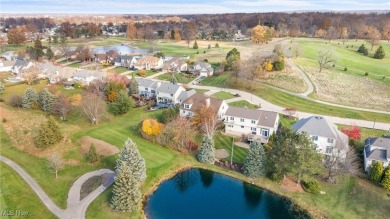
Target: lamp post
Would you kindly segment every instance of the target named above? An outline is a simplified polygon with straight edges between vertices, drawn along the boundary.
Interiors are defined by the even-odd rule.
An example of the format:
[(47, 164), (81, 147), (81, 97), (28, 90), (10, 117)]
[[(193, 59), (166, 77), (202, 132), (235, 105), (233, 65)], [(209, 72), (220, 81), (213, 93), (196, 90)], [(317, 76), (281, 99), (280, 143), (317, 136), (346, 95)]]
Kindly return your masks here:
[(376, 121), (376, 117), (374, 118), (373, 129), (374, 129)]
[(232, 161), (233, 163), (232, 159), (233, 161), (234, 147), (234, 137), (232, 137), (232, 142), (231, 155), (230, 165), (232, 165)]

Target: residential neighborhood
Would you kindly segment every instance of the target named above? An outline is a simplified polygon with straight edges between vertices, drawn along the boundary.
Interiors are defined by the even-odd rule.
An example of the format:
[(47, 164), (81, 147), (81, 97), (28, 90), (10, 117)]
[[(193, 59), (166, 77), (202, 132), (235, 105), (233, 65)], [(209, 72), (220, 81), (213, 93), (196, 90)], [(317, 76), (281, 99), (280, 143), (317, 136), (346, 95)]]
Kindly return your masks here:
[(75, 2), (9, 1), (1, 2), (0, 37), (0, 211), (3, 218), (56, 218), (65, 219), (104, 218), (129, 218), (172, 219), (195, 218), (209, 219), (266, 218), (276, 219), (311, 218), (390, 218), (390, 22), (387, 2), (349, 1), (236, 1), (232, 2), (170, 1), (121, 2), (112, 0), (93, 2), (82, 0)]

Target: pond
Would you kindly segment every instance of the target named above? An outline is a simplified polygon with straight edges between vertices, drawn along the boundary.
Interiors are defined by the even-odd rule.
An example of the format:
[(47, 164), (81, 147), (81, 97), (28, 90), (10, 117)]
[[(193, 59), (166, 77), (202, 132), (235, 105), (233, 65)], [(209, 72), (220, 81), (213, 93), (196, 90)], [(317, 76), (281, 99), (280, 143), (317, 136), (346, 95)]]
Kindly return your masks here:
[(282, 219), (294, 218), (293, 213), (289, 211), (290, 202), (274, 194), (242, 181), (217, 173), (200, 169), (190, 169), (177, 174), (172, 178), (162, 183), (159, 187), (149, 198), (146, 203), (145, 212), (148, 218), (157, 219), (189, 219), (193, 218), (206, 219), (211, 219), (222, 218), (227, 219), (232, 218), (236, 219), (265, 218), (284, 218)]
[(131, 47), (126, 45), (113, 45), (111, 46), (106, 46), (96, 47), (92, 49), (94, 53), (105, 53), (111, 50), (116, 50), (119, 54), (124, 55), (133, 54), (137, 54), (144, 55), (149, 54), (153, 52), (148, 49), (144, 49)]

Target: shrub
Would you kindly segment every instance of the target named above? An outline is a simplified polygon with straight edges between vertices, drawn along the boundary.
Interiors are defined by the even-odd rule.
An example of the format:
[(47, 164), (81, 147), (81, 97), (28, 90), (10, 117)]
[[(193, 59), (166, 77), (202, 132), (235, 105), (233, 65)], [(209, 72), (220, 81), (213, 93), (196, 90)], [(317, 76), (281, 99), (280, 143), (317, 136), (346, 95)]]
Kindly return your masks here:
[(215, 45), (215, 48), (219, 48), (219, 44), (217, 42)]
[(89, 150), (87, 154), (87, 159), (89, 163), (90, 161), (90, 163), (98, 161), (100, 157), (99, 156), (94, 145), (92, 144), (91, 143)]
[(196, 40), (193, 45), (193, 49), (198, 49), (199, 48)]
[(196, 54), (199, 54), (199, 52), (198, 50)]
[(381, 183), (382, 187), (383, 187), (388, 190), (390, 191), (390, 168), (389, 166), (384, 170), (383, 177)]
[(7, 120), (6, 118), (2, 118), (2, 122), (4, 123), (8, 121)]
[(205, 59), (202, 61), (207, 62), (208, 62), (208, 59)]
[(366, 71), (364, 75), (367, 76), (370, 74), (367, 72)]
[(344, 71), (347, 71), (347, 67), (346, 68), (345, 66)]
[(13, 107), (18, 108), (22, 107), (22, 97), (18, 95), (12, 95), (9, 100), (9, 105)]
[(204, 55), (206, 52), (207, 51), (203, 51)]
[(315, 180), (314, 179), (310, 179), (310, 180), (303, 181), (302, 183), (302, 187), (306, 192), (315, 194), (319, 194), (321, 189), (321, 187), (319, 183)]
[(386, 78), (386, 76), (383, 76), (382, 79), (385, 80)]
[(273, 66), (275, 71), (280, 71), (284, 69), (285, 65), (285, 64), (284, 60), (280, 60), (282, 61), (278, 61), (274, 62), (274, 66)]
[(382, 179), (383, 171), (383, 165), (381, 161), (375, 161), (372, 165), (370, 170), (369, 173), (369, 177), (373, 182), (380, 183)]
[(379, 46), (374, 55), (374, 58), (377, 59), (383, 59), (385, 56), (385, 52), (382, 46)]

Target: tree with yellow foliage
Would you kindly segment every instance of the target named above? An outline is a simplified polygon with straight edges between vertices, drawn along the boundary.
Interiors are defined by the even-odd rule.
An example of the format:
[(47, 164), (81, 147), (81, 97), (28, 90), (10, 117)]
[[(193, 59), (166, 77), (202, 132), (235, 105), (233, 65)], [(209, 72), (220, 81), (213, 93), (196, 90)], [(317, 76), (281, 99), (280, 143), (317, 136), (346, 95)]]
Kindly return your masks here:
[(319, 29), (315, 32), (314, 37), (320, 38), (324, 38), (326, 36), (327, 32), (326, 31), (322, 29)]
[(267, 30), (269, 33), (269, 27), (260, 25), (258, 25), (253, 28), (252, 29), (252, 42), (257, 43), (264, 43), (268, 41), (269, 40), (270, 40), (268, 35), (267, 37)]
[(269, 60), (268, 60), (264, 63), (264, 67), (266, 71), (272, 71), (273, 67), (273, 65), (271, 61)]
[(82, 98), (81, 94), (74, 94), (76, 95), (71, 96), (69, 100), (71, 104), (71, 105), (76, 106), (80, 105), (80, 103), (82, 99)]
[(164, 127), (164, 125), (160, 123), (155, 119), (145, 119), (142, 123), (142, 132), (146, 138), (153, 138), (153, 139), (158, 135), (160, 134)]
[(135, 23), (130, 22), (129, 24), (128, 22), (126, 33), (126, 37), (131, 39), (135, 39), (136, 37), (136, 28), (134, 24)]
[(180, 41), (181, 39), (181, 35), (178, 29), (179, 28), (174, 28), (174, 36), (173, 36), (175, 41)]

